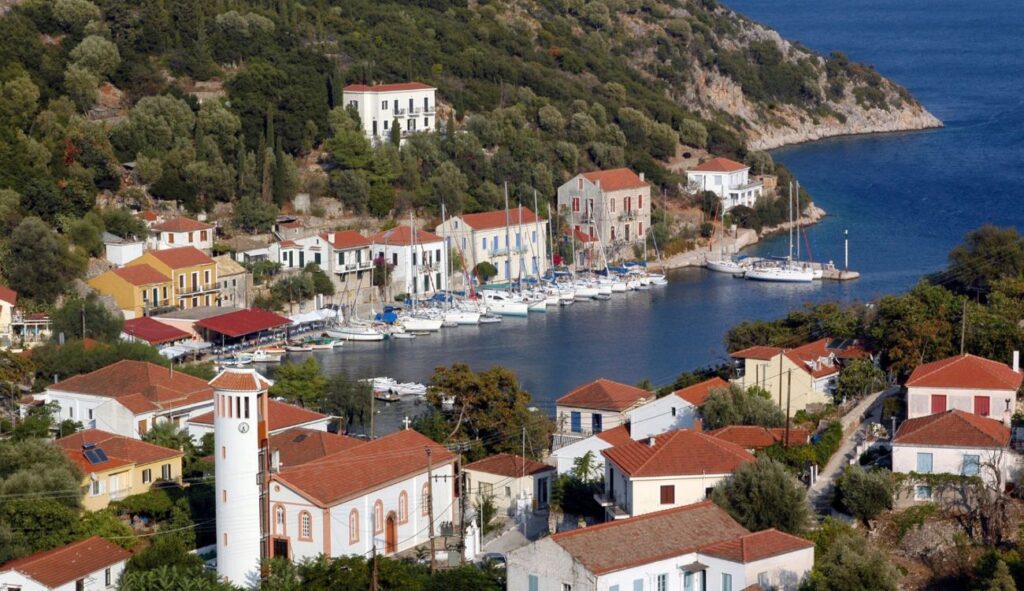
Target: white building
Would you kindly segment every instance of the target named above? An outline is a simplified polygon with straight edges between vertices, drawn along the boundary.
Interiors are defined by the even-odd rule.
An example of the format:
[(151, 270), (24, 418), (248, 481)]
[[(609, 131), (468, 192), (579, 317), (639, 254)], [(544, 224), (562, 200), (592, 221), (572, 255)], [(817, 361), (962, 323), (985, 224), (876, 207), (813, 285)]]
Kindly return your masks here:
[(715, 157), (686, 172), (690, 190), (701, 191), (711, 191), (717, 194), (721, 201), (723, 211), (728, 211), (737, 206), (753, 207), (763, 192), (763, 184), (759, 181), (749, 181), (749, 166), (721, 157)]
[(557, 210), (567, 217), (568, 223), (574, 230), (599, 241), (614, 252), (621, 247), (644, 243), (646, 232), (650, 227), (651, 211), (650, 186), (644, 179), (644, 173), (637, 174), (628, 168), (609, 169), (578, 174), (557, 189)]
[(508, 589), (528, 591), (739, 591), (743, 589), (764, 589), (795, 590), (814, 565), (814, 543), (773, 529), (751, 533), (710, 501), (555, 534), (509, 553), (507, 567)]
[(400, 128), (403, 138), (418, 131), (437, 131), (435, 88), (419, 82), (411, 82), (370, 86), (361, 84), (347, 85), (343, 91), (343, 105), (354, 106), (358, 113), (366, 136), (374, 143), (386, 142), (390, 136), (391, 128), (397, 124)]
[(634, 409), (629, 412), (630, 432), (633, 439), (640, 440), (679, 429), (693, 429), (700, 407), (713, 390), (729, 390), (729, 383), (716, 377), (676, 391), (669, 395), (653, 400)]
[(414, 233), (410, 226), (403, 225), (371, 235), (373, 259), (382, 259), (392, 267), (390, 278), (390, 290), (393, 295), (405, 293), (414, 298), (426, 298), (448, 289), (448, 250), (443, 239), (435, 234), (418, 229)]
[(106, 260), (118, 267), (122, 267), (129, 262), (143, 255), (145, 243), (142, 239), (128, 238), (122, 238), (108, 232), (103, 232), (102, 239), (104, 246)]
[(694, 430), (682, 429), (654, 437), (645, 442), (633, 441), (601, 451), (605, 458), (605, 489), (599, 500), (610, 520), (632, 517), (704, 500), (715, 486), (744, 464), (755, 461), (755, 457), (740, 446)]
[(1013, 352), (1014, 364), (1012, 368), (1003, 363), (968, 354), (953, 357), (918, 366), (905, 383), (907, 394), (908, 418), (915, 418), (957, 409), (984, 417), (990, 417), (1001, 421), (1008, 425), (1016, 409), (1017, 391), (1021, 387), (1022, 377), (1019, 368), (1019, 353)]
[(573, 469), (578, 459), (590, 453), (594, 471), (599, 474), (604, 474), (604, 457), (600, 451), (630, 442), (629, 424), (620, 426), (574, 441), (554, 450), (550, 456), (555, 463), (559, 475), (570, 473)]
[(12, 325), (14, 320), (15, 310), (17, 302), (17, 292), (5, 286), (0, 285), (0, 345), (4, 348), (10, 347), (13, 343), (14, 339), (14, 335)]
[[(1002, 487), (1015, 480), (1019, 467), (1019, 456), (1009, 448), (1011, 436), (1010, 429), (999, 421), (956, 409), (938, 414), (909, 419), (901, 424), (894, 438), (892, 458), (893, 473), (946, 474), (981, 477), (991, 486)], [(933, 490), (926, 482), (914, 486), (914, 500), (932, 501)]]
[(265, 519), (261, 519), (262, 493), (269, 477), (265, 468), (269, 460), (263, 453), (268, 441), (267, 416), (268, 391), (272, 383), (252, 369), (225, 369), (208, 384), (213, 388), (216, 403), (214, 407), (216, 528), (217, 574), (235, 585), (247, 588), (258, 586)]
[(601, 432), (612, 429), (626, 422), (630, 411), (654, 398), (654, 393), (637, 387), (602, 378), (576, 388), (556, 401), (556, 431), (553, 437), (552, 446), (554, 450)]
[(58, 382), (46, 388), (42, 398), (44, 402), (55, 402), (58, 406), (56, 421), (68, 419), (81, 422), (85, 428), (96, 428), (118, 435), (138, 439), (157, 422), (170, 421), (183, 428), (188, 420), (211, 409), (213, 405), (213, 391), (205, 381), (178, 371), (143, 361), (123, 360), (86, 374), (78, 375)]
[(177, 217), (152, 225), (149, 243), (149, 248), (155, 250), (162, 250), (190, 246), (208, 253), (212, 249), (215, 231), (215, 226), (186, 217)]
[(0, 591), (97, 591), (114, 589), (132, 553), (98, 536), (92, 537), (53, 549), (39, 552), (0, 565)]
[(274, 556), (285, 556), (297, 561), (322, 555), (334, 557), (349, 555), (367, 556), (376, 548), (379, 554), (392, 555), (430, 542), (432, 516), (435, 536), (442, 523), (455, 523), (456, 517), (454, 455), (444, 447), (413, 430), (403, 430), (320, 458), (298, 466), (284, 467), (270, 477), (271, 550)]
[(556, 472), (556, 467), (512, 454), (503, 453), (490, 456), (463, 466), (467, 481), (466, 488), (473, 506), (480, 506), (483, 499), (492, 498), (496, 511), (517, 514), (525, 510), (547, 507), (551, 496), (551, 489)]
[(436, 233), (462, 255), (466, 272), (472, 273), (476, 266), (484, 262), (492, 263), (498, 272), (497, 280), (505, 280), (529, 276), (539, 277), (546, 273), (550, 259), (547, 246), (548, 221), (541, 219), (528, 208), (520, 206), (507, 212), (503, 210), (453, 216), (436, 228)]
[(326, 232), (316, 235), (298, 239), (281, 241), (276, 247), (276, 258), (285, 270), (298, 270), (313, 262), (331, 277), (337, 290), (341, 292), (351, 291), (360, 286), (368, 289), (373, 265), (371, 254), (371, 242), (356, 230)]
[[(270, 437), (295, 428), (301, 428), (319, 431), (327, 431), (333, 417), (283, 402), (271, 399), (267, 402), (268, 416), (268, 430)], [(204, 435), (214, 432), (215, 414), (212, 410), (203, 414), (190, 418), (187, 423), (187, 428), (190, 435), (195, 441), (200, 441)]]

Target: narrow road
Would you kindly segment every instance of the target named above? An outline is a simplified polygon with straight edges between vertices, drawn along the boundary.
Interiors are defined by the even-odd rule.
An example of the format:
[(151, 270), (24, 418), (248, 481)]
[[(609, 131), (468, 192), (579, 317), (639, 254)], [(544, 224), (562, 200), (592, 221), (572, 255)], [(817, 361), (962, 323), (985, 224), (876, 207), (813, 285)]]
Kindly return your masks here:
[(857, 444), (865, 440), (870, 424), (880, 422), (881, 418), (882, 402), (890, 396), (898, 394), (899, 387), (891, 387), (885, 390), (869, 395), (843, 416), (841, 420), (844, 436), (839, 449), (830, 459), (826, 466), (820, 470), (817, 481), (808, 489), (808, 499), (818, 513), (824, 515), (829, 515), (836, 479), (854, 457), (854, 451)]

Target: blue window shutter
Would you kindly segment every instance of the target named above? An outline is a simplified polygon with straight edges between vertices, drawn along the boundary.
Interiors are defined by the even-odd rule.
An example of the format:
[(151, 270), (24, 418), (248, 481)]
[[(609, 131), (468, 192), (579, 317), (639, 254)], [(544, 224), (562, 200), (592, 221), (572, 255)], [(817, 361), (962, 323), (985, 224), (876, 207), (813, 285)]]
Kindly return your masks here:
[(581, 432), (581, 413), (578, 411), (571, 411), (571, 431), (575, 433)]
[(917, 472), (923, 474), (928, 474), (932, 473), (933, 465), (933, 457), (931, 453), (927, 453), (919, 452), (917, 455)]
[(528, 579), (529, 591), (539, 591), (539, 581), (537, 575), (529, 575)]

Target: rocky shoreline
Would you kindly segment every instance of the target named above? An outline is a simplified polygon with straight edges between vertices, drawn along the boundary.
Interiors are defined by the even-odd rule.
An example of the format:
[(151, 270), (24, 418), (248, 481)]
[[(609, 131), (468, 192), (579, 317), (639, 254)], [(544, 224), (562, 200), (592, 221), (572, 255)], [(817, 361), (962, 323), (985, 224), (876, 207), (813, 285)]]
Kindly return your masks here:
[(890, 111), (877, 109), (852, 112), (846, 115), (846, 120), (842, 122), (833, 117), (815, 123), (808, 120), (789, 121), (789, 126), (782, 128), (756, 129), (750, 130), (747, 144), (750, 149), (759, 150), (769, 150), (788, 145), (792, 145), (834, 137), (914, 131), (918, 131), (943, 127), (943, 123), (919, 104), (914, 104), (907, 107)]

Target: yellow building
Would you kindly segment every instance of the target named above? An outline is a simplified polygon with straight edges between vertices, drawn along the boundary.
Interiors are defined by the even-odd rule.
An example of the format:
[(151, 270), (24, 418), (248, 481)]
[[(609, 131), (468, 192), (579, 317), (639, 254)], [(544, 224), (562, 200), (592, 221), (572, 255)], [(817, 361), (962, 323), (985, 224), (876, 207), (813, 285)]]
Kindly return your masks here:
[(154, 484), (172, 482), (181, 483), (183, 452), (95, 429), (89, 429), (57, 440), (56, 444), (62, 448), (70, 460), (82, 470), (83, 505), (86, 510), (94, 511), (107, 507), (110, 502), (120, 500), (131, 495), (148, 492)]
[(112, 296), (127, 319), (142, 317), (151, 309), (172, 306), (171, 299), (173, 292), (170, 277), (148, 264), (140, 264), (132, 266), (112, 269), (90, 280), (88, 284), (102, 294)]
[(140, 257), (128, 263), (128, 267), (143, 265), (149, 265), (170, 278), (172, 288), (171, 305), (183, 309), (205, 306), (218, 306), (220, 294), (218, 284), (216, 261), (192, 246), (162, 250), (147, 251)]

